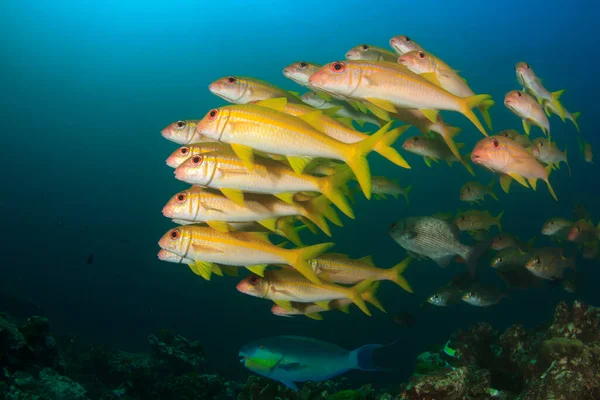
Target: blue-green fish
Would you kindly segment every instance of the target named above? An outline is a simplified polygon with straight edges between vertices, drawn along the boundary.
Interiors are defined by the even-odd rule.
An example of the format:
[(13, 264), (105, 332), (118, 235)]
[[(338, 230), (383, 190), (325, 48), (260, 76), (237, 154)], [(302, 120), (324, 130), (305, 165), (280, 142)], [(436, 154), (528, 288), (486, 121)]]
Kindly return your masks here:
[(241, 348), (239, 355), (244, 366), (255, 373), (280, 382), (294, 390), (299, 390), (294, 382), (317, 381), (323, 381), (355, 369), (366, 371), (382, 371), (386, 369), (374, 366), (372, 358), (374, 350), (386, 346), (377, 344), (367, 344), (355, 350), (350, 351), (333, 344), (306, 337), (294, 336), (278, 336), (258, 340), (248, 343)]

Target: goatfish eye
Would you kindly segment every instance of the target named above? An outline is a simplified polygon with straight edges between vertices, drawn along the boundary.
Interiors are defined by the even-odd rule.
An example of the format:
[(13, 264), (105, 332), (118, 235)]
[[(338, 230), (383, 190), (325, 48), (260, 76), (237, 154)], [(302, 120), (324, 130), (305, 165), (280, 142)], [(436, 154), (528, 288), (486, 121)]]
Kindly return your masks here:
[(517, 94), (520, 99), (522, 97), (522, 93), (519, 91), (517, 91)]
[(227, 78), (227, 81), (230, 83), (234, 83), (238, 80), (235, 77), (231, 76)]
[(180, 128), (180, 129), (185, 127), (186, 126), (186, 122), (181, 120), (176, 122), (177, 127)]
[(300, 62), (300, 67), (305, 68), (306, 68), (308, 64), (305, 62)]
[(185, 202), (187, 198), (187, 195), (184, 193), (179, 193), (176, 197), (176, 199), (177, 203), (181, 203), (180, 204)]
[(255, 285), (259, 283), (260, 279), (261, 278), (257, 275), (251, 275), (249, 279), (249, 283), (254, 286)]
[(538, 257), (537, 256), (534, 260), (535, 265), (536, 264), (540, 264), (541, 263), (541, 259)]
[(210, 111), (209, 110), (208, 116), (210, 120), (214, 120), (218, 114), (218, 110), (214, 109)]
[(367, 51), (369, 48), (369, 46), (365, 44), (364, 44), (360, 47), (365, 51)]
[(189, 148), (185, 147), (181, 147), (183, 148), (180, 148), (179, 152), (181, 155), (185, 155), (189, 153)]
[(176, 229), (173, 229), (170, 234), (170, 238), (174, 240), (178, 239), (181, 235), (180, 231)]
[(425, 54), (421, 51), (420, 50), (418, 54), (421, 59), (425, 58)]
[(496, 138), (492, 138), (491, 141), (493, 148), (498, 149), (500, 147), (500, 143), (499, 142)]
[(407, 36), (406, 35), (405, 40), (408, 44), (409, 43), (411, 42), (411, 39)]
[(191, 161), (192, 164), (195, 165), (200, 165), (202, 163), (203, 159), (204, 158), (200, 155), (196, 155), (198, 156), (193, 157)]
[(346, 68), (345, 64), (341, 62), (335, 62), (331, 64), (331, 70), (335, 72), (343, 72)]

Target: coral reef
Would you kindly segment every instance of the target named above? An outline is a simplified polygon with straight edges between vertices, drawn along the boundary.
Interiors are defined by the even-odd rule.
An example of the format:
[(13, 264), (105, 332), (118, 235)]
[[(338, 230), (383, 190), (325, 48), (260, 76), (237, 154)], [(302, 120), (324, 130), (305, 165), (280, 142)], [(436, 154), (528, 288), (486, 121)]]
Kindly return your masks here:
[(0, 315), (0, 398), (13, 400), (160, 399), (186, 400), (190, 399), (279, 400), (493, 400), (600, 399), (600, 310), (575, 301), (571, 309), (564, 302), (557, 305), (552, 324), (546, 329), (528, 331), (518, 324), (499, 334), (489, 324), (479, 323), (466, 330), (459, 330), (452, 334), (446, 344), (418, 355), (413, 376), (405, 383), (397, 383), (391, 393), (380, 393), (370, 385), (358, 387), (345, 377), (332, 381), (304, 383), (296, 393), (278, 382), (250, 374), (245, 383), (230, 381), (208, 371), (202, 345), (165, 330), (147, 337), (148, 351), (143, 353), (131, 353), (99, 347), (73, 351), (59, 349), (45, 318), (31, 317), (19, 324), (8, 316)]
[[(528, 332), (520, 325), (512, 326), (500, 335), (487, 324), (478, 324), (466, 331), (459, 330), (452, 335), (447, 347), (453, 351), (440, 351), (435, 357), (430, 353), (424, 353), (419, 358), (421, 364), (430, 361), (429, 369), (421, 365), (407, 384), (402, 385), (401, 399), (427, 400), (440, 399), (510, 399), (517, 398), (524, 400), (568, 399), (587, 400), (600, 399), (600, 308), (593, 308), (576, 301), (571, 309), (562, 301), (556, 308), (554, 320), (549, 329)], [(449, 367), (439, 369), (443, 364), (440, 360), (447, 362)]]

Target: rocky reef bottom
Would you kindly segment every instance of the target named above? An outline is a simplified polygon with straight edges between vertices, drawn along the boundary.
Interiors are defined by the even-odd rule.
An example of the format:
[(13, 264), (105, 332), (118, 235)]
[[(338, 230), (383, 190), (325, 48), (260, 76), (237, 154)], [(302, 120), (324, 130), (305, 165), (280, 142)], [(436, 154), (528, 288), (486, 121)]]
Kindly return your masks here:
[(149, 351), (144, 353), (130, 353), (95, 347), (81, 351), (63, 350), (57, 343), (45, 318), (35, 317), (20, 322), (0, 313), (0, 399), (28, 400), (141, 399), (147, 400), (160, 399), (184, 400), (189, 399), (286, 400), (370, 400), (374, 399), (455, 400), (506, 399), (537, 400), (557, 399), (600, 400), (600, 308), (594, 308), (576, 301), (570, 309), (565, 302), (558, 303), (552, 324), (546, 328), (528, 332), (520, 325), (512, 326), (502, 333), (496, 332), (490, 325), (482, 323), (454, 333), (439, 351), (422, 353), (416, 360), (415, 372), (408, 382), (398, 384), (395, 393), (380, 393), (369, 385), (358, 388), (342, 377), (332, 381), (304, 384), (297, 393), (273, 381), (251, 374), (246, 382), (229, 381), (208, 371), (202, 345), (167, 331), (148, 336)]

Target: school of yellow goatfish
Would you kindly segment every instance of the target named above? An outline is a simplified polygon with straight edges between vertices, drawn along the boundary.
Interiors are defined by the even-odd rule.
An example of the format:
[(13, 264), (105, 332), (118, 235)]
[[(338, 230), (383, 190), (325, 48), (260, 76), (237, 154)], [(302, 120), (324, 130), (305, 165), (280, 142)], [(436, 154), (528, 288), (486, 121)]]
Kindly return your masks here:
[[(159, 243), (161, 260), (188, 265), (193, 272), (209, 281), (213, 275), (237, 276), (243, 267), (251, 272), (237, 284), (237, 291), (272, 302), (272, 313), (279, 316), (305, 315), (319, 320), (323, 311), (338, 309), (347, 313), (351, 303), (370, 316), (366, 302), (385, 312), (376, 295), (381, 281), (390, 280), (411, 294), (413, 290), (402, 274), (413, 260), (431, 259), (443, 267), (452, 261), (464, 262), (473, 276), (478, 258), (490, 248), (497, 251), (490, 266), (505, 274), (506, 279), (520, 284), (528, 279), (562, 279), (565, 268), (575, 268), (574, 256), (567, 256), (558, 245), (566, 241), (579, 244), (585, 258), (600, 257), (599, 230), (586, 215), (576, 220), (552, 218), (542, 227), (541, 234), (554, 237), (558, 246), (537, 248), (503, 232), (492, 239), (487, 239), (491, 225), (501, 229), (502, 213), (494, 217), (485, 211), (467, 210), (455, 215), (412, 216), (393, 223), (388, 233), (408, 254), (392, 268), (377, 268), (370, 256), (358, 259), (329, 251), (335, 245), (330, 242), (304, 246), (298, 232), (305, 229), (331, 236), (330, 224), (342, 226), (341, 214), (354, 219), (353, 196), (360, 192), (368, 199), (402, 198), (408, 207), (410, 188), (384, 176), (372, 176), (367, 156), (374, 151), (399, 168), (411, 168), (398, 149), (422, 156), (428, 166), (440, 161), (460, 164), (473, 176), (478, 165), (496, 173), (491, 183), (466, 182), (457, 193), (464, 202), (477, 204), (498, 198), (494, 190), (496, 176), (504, 193), (509, 193), (512, 180), (535, 191), (538, 179), (544, 182), (552, 198), (559, 200), (548, 175), (564, 162), (571, 174), (566, 151), (561, 151), (551, 135), (549, 117), (553, 114), (572, 123), (577, 132), (580, 113), (570, 112), (560, 102), (564, 91), (547, 91), (529, 64), (520, 61), (514, 68), (520, 89), (506, 93), (503, 104), (521, 120), (524, 134), (510, 128), (493, 135), (490, 108), (495, 104), (490, 95), (475, 93), (457, 71), (406, 36), (395, 36), (388, 42), (393, 50), (362, 44), (347, 51), (346, 59), (321, 65), (303, 61), (284, 67), (283, 75), (309, 91), (302, 95), (247, 76), (222, 77), (209, 85), (209, 91), (231, 104), (209, 110), (202, 119), (174, 121), (161, 132), (165, 138), (181, 146), (166, 159), (176, 178), (192, 186), (172, 196), (162, 213), (178, 225), (164, 234)], [(479, 286), (460, 287), (456, 279), (434, 292), (426, 301), (443, 307), (461, 301), (478, 306), (495, 305), (506, 294)], [(461, 113), (481, 133), (481, 139), (469, 153), (455, 140), (461, 129), (444, 123), (440, 111)], [(592, 146), (580, 137), (580, 150), (586, 162), (593, 163)], [(460, 232), (469, 231), (476, 243), (471, 247), (460, 242)], [(412, 126), (421, 133), (405, 139), (401, 146), (395, 143)], [(542, 132), (538, 138), (531, 137), (537, 128)], [(359, 192), (348, 185), (356, 180)], [(271, 243), (270, 235), (281, 237)]]

